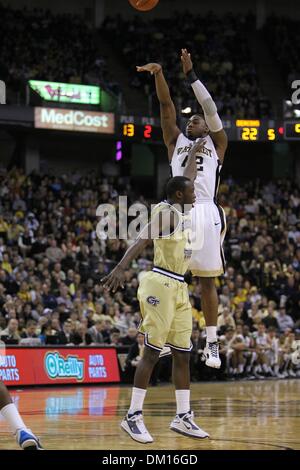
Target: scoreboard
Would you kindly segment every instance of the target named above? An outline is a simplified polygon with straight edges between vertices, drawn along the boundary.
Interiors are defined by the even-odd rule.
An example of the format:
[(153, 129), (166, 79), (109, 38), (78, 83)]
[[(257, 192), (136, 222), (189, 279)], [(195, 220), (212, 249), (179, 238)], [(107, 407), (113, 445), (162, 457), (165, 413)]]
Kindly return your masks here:
[(120, 134), (120, 139), (132, 139), (140, 141), (154, 142), (158, 142), (162, 141), (162, 132), (160, 127), (154, 126), (151, 124), (138, 125), (133, 123), (125, 123), (121, 125)]
[(233, 140), (249, 142), (269, 141), (270, 142), (278, 140), (282, 140), (283, 132), (284, 134), (283, 126), (276, 122), (272, 120), (250, 120), (238, 119), (231, 123), (228, 133), (229, 140)]
[(298, 121), (286, 121), (285, 123), (284, 130), (284, 134), (285, 140), (300, 140), (300, 120)]
[[(68, 109), (48, 107), (37, 107), (6, 105), (1, 104), (0, 109), (0, 126), (7, 128), (18, 128), (37, 129), (37, 132), (48, 132), (52, 130), (59, 132), (87, 133), (102, 138), (112, 138), (117, 141), (157, 144), (164, 142), (159, 117), (147, 116), (125, 115), (92, 111), (80, 109)], [(300, 141), (300, 119), (235, 119), (231, 117), (222, 121), (229, 141), (250, 143), (261, 142), (275, 142)], [(184, 131), (188, 120), (188, 116), (178, 116), (178, 127)]]
[[(300, 140), (300, 120), (293, 120), (285, 121), (262, 119), (234, 119), (225, 120), (223, 122), (224, 128), (228, 136), (229, 141), (244, 142), (280, 142), (292, 140)], [(161, 143), (163, 140), (162, 131), (160, 125), (160, 120), (157, 118), (148, 118), (120, 116), (120, 119), (117, 133), (119, 139), (127, 141), (135, 141), (147, 143)], [(186, 120), (182, 120), (179, 124), (180, 128), (184, 130)]]

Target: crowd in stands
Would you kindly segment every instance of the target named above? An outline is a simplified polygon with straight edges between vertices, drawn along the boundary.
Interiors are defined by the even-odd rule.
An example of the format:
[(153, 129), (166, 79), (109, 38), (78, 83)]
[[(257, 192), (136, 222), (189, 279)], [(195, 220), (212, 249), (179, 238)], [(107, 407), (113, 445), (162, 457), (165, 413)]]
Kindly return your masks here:
[[(75, 173), (58, 177), (33, 173), (27, 177), (21, 169), (0, 170), (0, 339), (7, 344), (78, 345), (108, 345), (136, 348), (130, 354), (125, 366), (132, 371), (142, 354), (142, 346), (137, 338), (137, 330), (140, 318), (137, 290), (141, 276), (152, 267), (153, 250), (150, 246), (126, 272), (126, 285), (124, 290), (112, 294), (103, 289), (100, 280), (122, 257), (127, 247), (126, 241), (98, 239), (96, 231), (97, 224), (96, 209), (100, 203), (109, 202), (117, 207), (119, 195), (128, 195), (129, 203), (144, 199), (134, 192), (127, 178), (108, 179), (92, 174), (83, 177)], [(290, 359), (296, 347), (300, 328), (300, 190), (287, 179), (264, 184), (258, 180), (239, 185), (230, 178), (220, 186), (219, 199), (227, 215), (228, 230), (225, 242), (226, 274), (217, 280), (219, 299), (218, 331), (221, 347), (222, 367), (218, 377), (293, 376), (299, 372)], [(201, 379), (206, 373), (202, 353), (205, 340), (205, 322), (201, 307), (201, 289), (198, 280), (194, 278), (189, 285), (194, 321), (192, 341), (194, 345), (191, 364), (193, 379)]]
[(291, 84), (294, 80), (298, 80), (300, 75), (300, 20), (282, 17), (272, 15), (274, 16), (269, 17), (264, 28), (265, 36), (268, 42), (270, 50), (274, 59), (278, 65), (279, 72), (285, 82), (287, 91), (286, 98), (290, 97), (291, 93)]
[(248, 44), (248, 36), (255, 33), (255, 17), (249, 14), (248, 16), (228, 14), (220, 17), (211, 12), (205, 15), (193, 14), (189, 11), (177, 12), (172, 13), (168, 18), (148, 20), (139, 15), (130, 20), (126, 20), (119, 16), (106, 18), (103, 27), (123, 61), (131, 72), (131, 86), (144, 89), (147, 95), (155, 93), (153, 79), (146, 74), (136, 74), (135, 65), (142, 65), (148, 62), (158, 62), (162, 64), (171, 90), (171, 94), (179, 110), (190, 105), (194, 111), (195, 101), (191, 93), (190, 87), (184, 81), (180, 59), (181, 48), (186, 48), (191, 52), (194, 65), (196, 70), (216, 101), (220, 114), (224, 117), (246, 117), (253, 118), (269, 116), (271, 111), (270, 103), (259, 88), (258, 78)]
[[(158, 18), (151, 20), (140, 15), (126, 21), (121, 15), (106, 18), (98, 32), (92, 28), (79, 15), (59, 14), (38, 8), (15, 9), (0, 3), (1, 30), (0, 57), (0, 78), (7, 83), (9, 103), (11, 90), (14, 97), (25, 89), (26, 82), (31, 79), (102, 85), (117, 94), (121, 93), (117, 78), (111, 76), (107, 64), (107, 57), (101, 54), (101, 42), (98, 33), (113, 45), (120, 60), (129, 72), (131, 86), (145, 91), (145, 95), (151, 98), (154, 109), (157, 103), (152, 79), (146, 74), (137, 74), (134, 66), (150, 62), (159, 62), (163, 64), (172, 96), (179, 110), (190, 106), (194, 112), (195, 101), (181, 71), (180, 51), (183, 46), (190, 50), (197, 72), (213, 96), (223, 118), (264, 118), (273, 115), (270, 102), (261, 89), (251, 50), (249, 46), (249, 37), (255, 33), (255, 16), (229, 13), (219, 16), (211, 12), (204, 15), (192, 14), (188, 11), (174, 12), (167, 18)], [(287, 85), (290, 94), (290, 83), (299, 77), (299, 56), (300, 46), (299, 21), (282, 17), (270, 16), (264, 28), (265, 39)]]
[(80, 16), (68, 14), (55, 14), (49, 10), (24, 8), (20, 9), (14, 9), (7, 5), (5, 6), (0, 3), (1, 31), (0, 54), (0, 79), (6, 81), (8, 89), (8, 99), (10, 91), (18, 93), (25, 89), (26, 82), (30, 79), (89, 84), (97, 84), (114, 87), (108, 72), (106, 60), (99, 52), (95, 33)]

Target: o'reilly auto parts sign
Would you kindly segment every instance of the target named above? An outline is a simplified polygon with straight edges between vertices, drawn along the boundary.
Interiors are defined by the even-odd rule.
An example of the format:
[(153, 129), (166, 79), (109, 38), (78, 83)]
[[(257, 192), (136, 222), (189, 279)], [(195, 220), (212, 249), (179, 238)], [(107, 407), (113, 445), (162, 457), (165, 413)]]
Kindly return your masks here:
[(76, 110), (53, 108), (35, 107), (35, 127), (37, 128), (61, 130), (69, 131), (86, 132), (113, 134), (115, 130), (114, 113), (106, 113)]

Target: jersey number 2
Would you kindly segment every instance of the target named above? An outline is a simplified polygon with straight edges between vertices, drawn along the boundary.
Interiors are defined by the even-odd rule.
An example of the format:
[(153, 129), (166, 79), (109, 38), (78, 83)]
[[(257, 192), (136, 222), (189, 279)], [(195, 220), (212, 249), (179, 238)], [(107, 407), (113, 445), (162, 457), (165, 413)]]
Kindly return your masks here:
[[(197, 156), (196, 159), (197, 167), (197, 171), (202, 171), (204, 170), (203, 163), (204, 160), (202, 156)], [(188, 154), (184, 159), (181, 166), (182, 167), (184, 168), (186, 165), (188, 158)]]

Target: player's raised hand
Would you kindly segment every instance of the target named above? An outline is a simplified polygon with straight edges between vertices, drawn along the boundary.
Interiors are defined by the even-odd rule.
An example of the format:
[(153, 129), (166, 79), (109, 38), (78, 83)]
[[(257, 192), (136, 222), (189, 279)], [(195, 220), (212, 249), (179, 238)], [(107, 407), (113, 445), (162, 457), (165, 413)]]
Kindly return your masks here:
[(101, 279), (101, 283), (103, 284), (104, 288), (108, 290), (112, 290), (114, 293), (120, 287), (124, 288), (124, 284), (125, 276), (124, 271), (120, 266), (116, 266), (109, 275), (106, 276)]
[(162, 69), (161, 65), (156, 63), (148, 63), (148, 64), (141, 66), (136, 66), (137, 71), (140, 72), (148, 72), (155, 75), (161, 71)]
[(189, 156), (194, 157), (199, 153), (201, 152), (204, 147), (206, 143), (206, 142), (205, 138), (194, 143), (189, 152)]
[(193, 68), (193, 64), (191, 59), (191, 55), (192, 54), (188, 53), (187, 49), (181, 49), (181, 60), (183, 68), (183, 71), (185, 75), (189, 73)]

